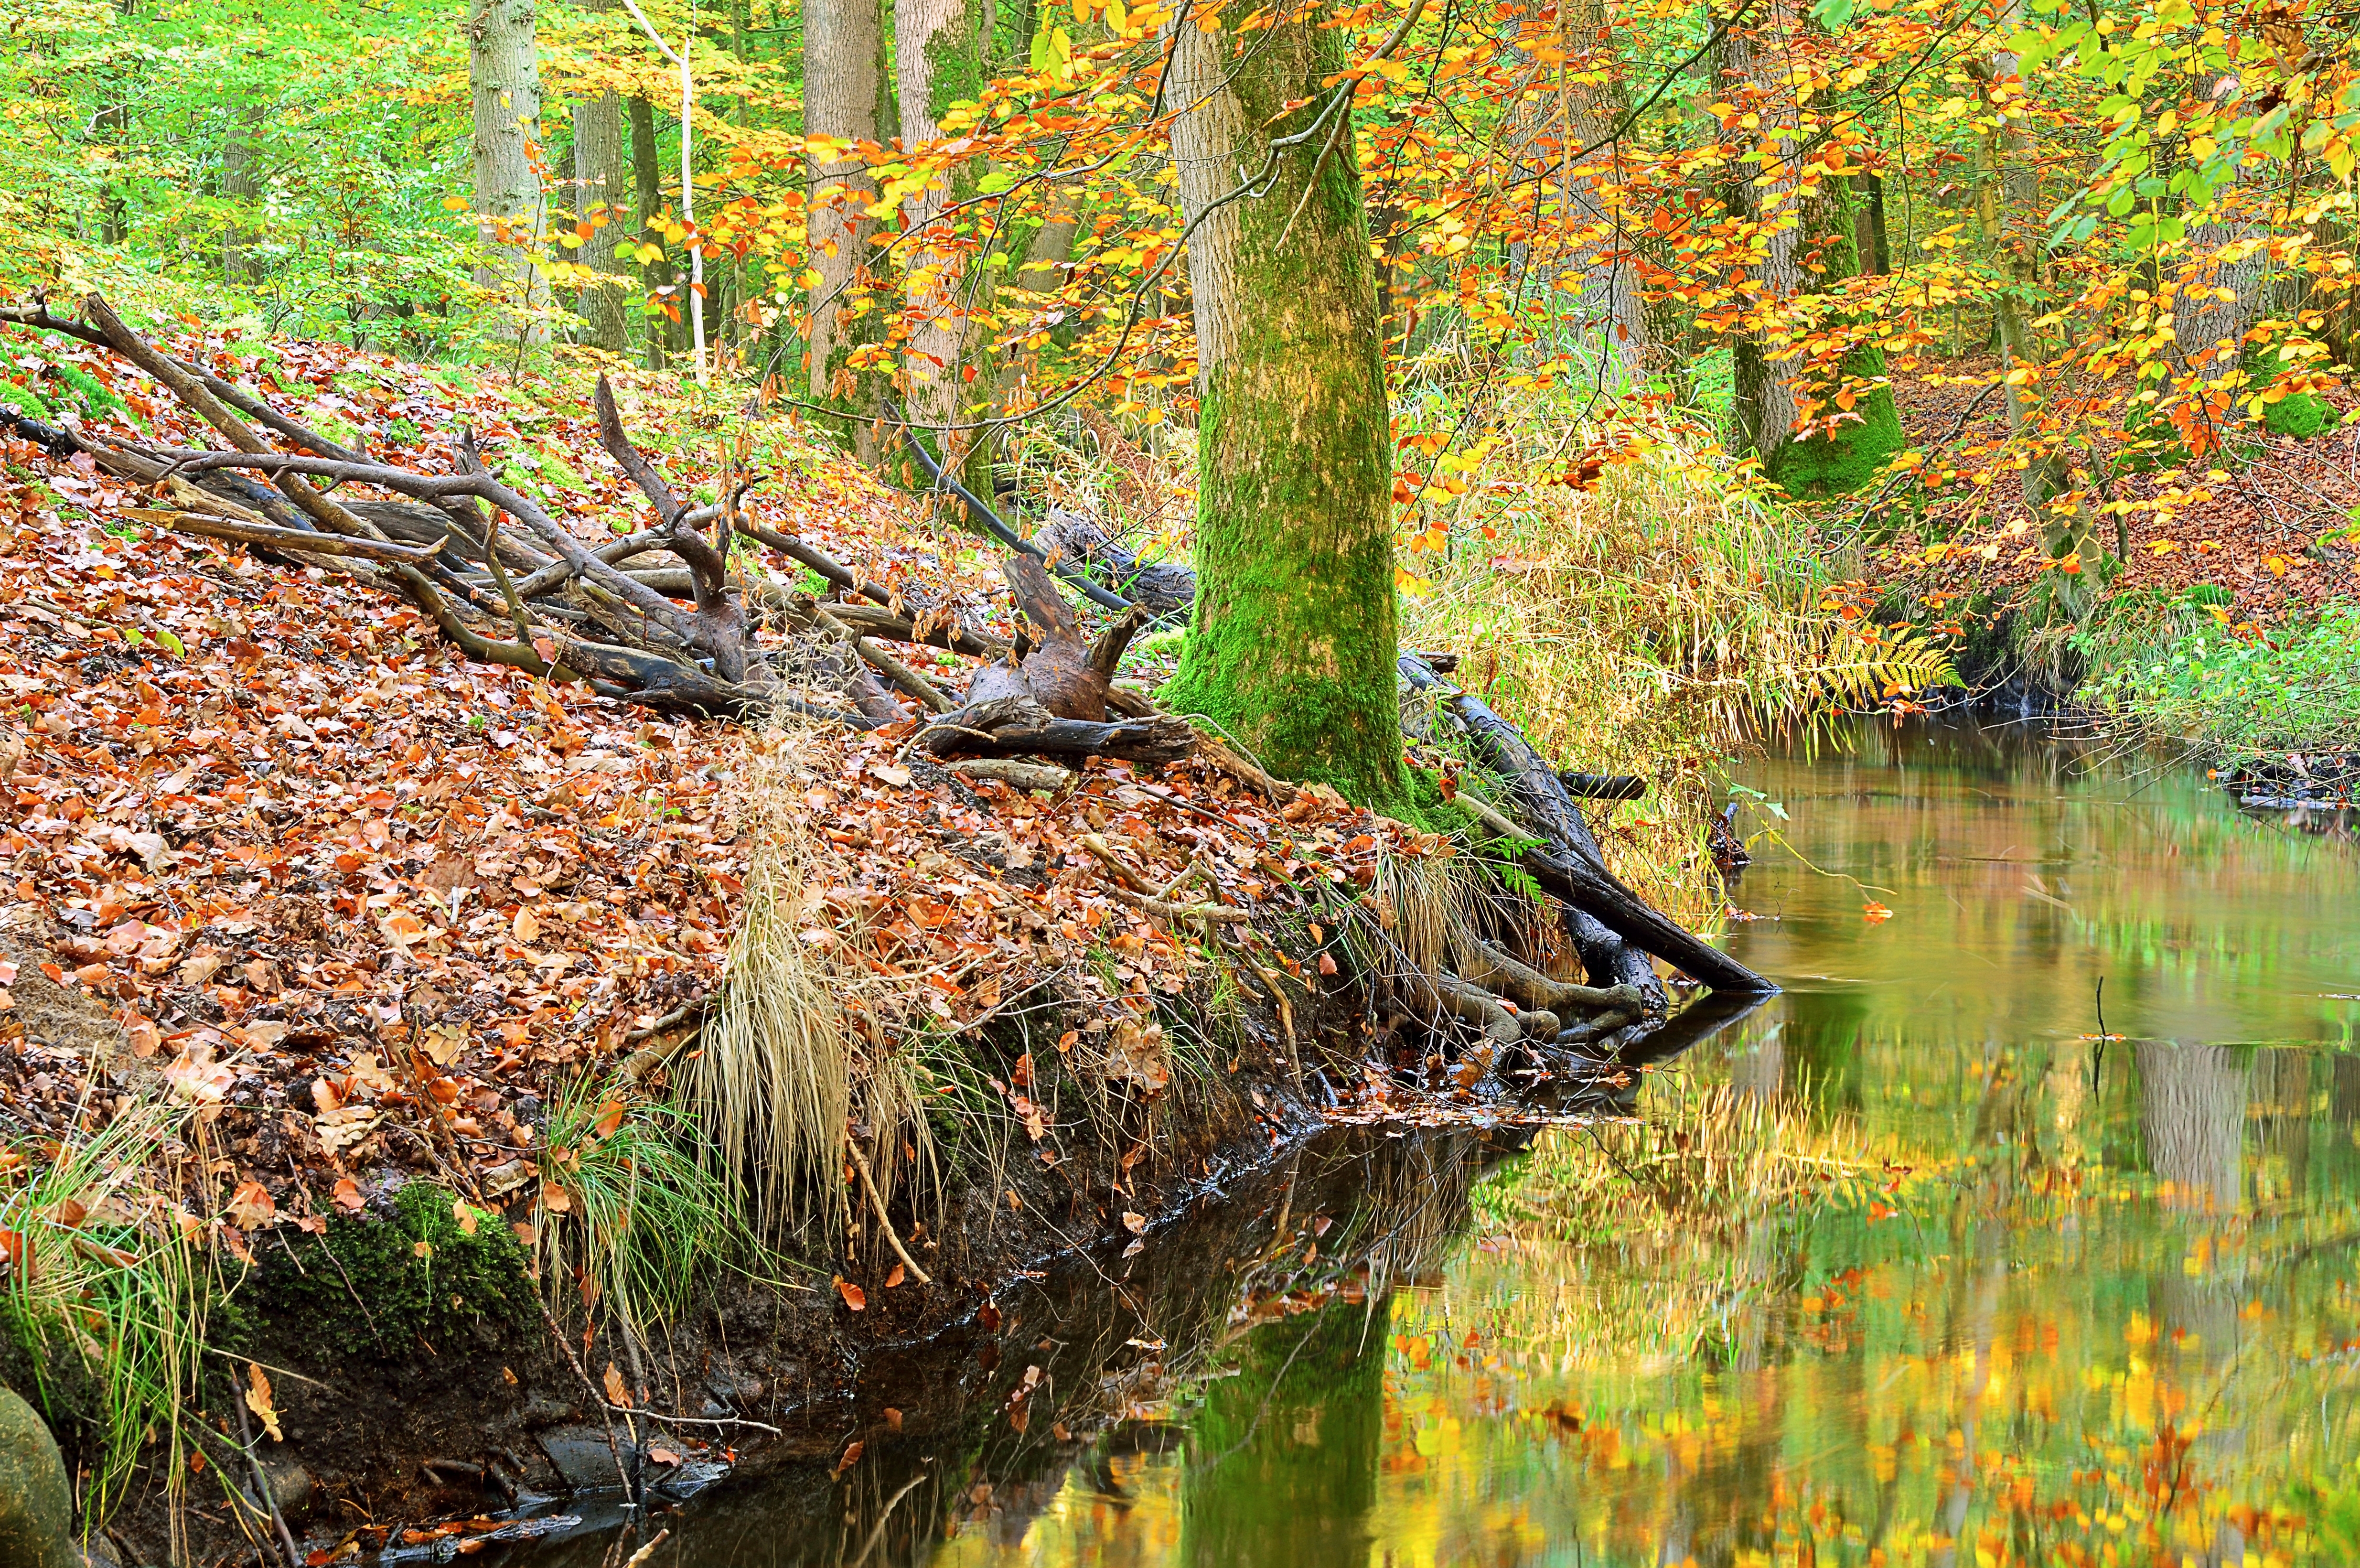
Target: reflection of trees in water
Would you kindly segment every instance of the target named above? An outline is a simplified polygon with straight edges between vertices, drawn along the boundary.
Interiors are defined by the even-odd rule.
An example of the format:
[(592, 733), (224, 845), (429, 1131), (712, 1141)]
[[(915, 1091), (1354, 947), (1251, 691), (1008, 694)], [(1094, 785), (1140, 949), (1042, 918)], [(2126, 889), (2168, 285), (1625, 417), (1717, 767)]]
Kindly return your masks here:
[(2140, 1112), (2151, 1173), (2173, 1188), (2166, 1202), (2229, 1215), (2237, 1210), (2240, 1195), (2240, 1161), (2247, 1098), (2248, 1058), (2235, 1047), (2208, 1045), (2180, 1046), (2142, 1041), (2134, 1047), (2140, 1082)]
[[(998, 1329), (971, 1326), (910, 1351), (879, 1354), (842, 1399), (804, 1412), (783, 1440), (804, 1462), (670, 1516), (664, 1559), (759, 1568), (905, 1568), (934, 1562), (955, 1533), (1012, 1547), (1072, 1484), (1112, 1510), (1125, 1509), (1115, 1461), (1185, 1443), (1196, 1475), (1185, 1486), (1189, 1539), (1229, 1541), (1196, 1562), (1319, 1563), (1345, 1561), (1364, 1534), (1382, 1413), (1386, 1293), (1395, 1280), (1430, 1277), (1466, 1221), (1470, 1192), (1489, 1156), (1479, 1135), (1456, 1132), (1393, 1138), (1357, 1129), (1319, 1141), (1275, 1169), (1253, 1172), (1185, 1223), (1152, 1234), (1136, 1259), (1071, 1262), (1040, 1285), (1001, 1291)], [(1231, 1323), (1240, 1299), (1317, 1291), (1357, 1274), (1367, 1280), (1366, 1300), (1283, 1320), (1236, 1345)], [(1229, 1354), (1240, 1370), (1208, 1380), (1207, 1424), (1193, 1435), (1123, 1413)], [(533, 1568), (615, 1568), (633, 1542), (594, 1533), (548, 1544), (532, 1556)], [(1010, 1397), (1032, 1366), (1040, 1368), (1019, 1430)], [(837, 1466), (852, 1441), (864, 1445), (857, 1463)]]
[[(2232, 1047), (2140, 1044), (2135, 1048), (2140, 1083), (2140, 1113), (2151, 1174), (2170, 1187), (2161, 1201), (2212, 1220), (2227, 1221), (2238, 1212), (2241, 1191), (2241, 1162), (2252, 1054)], [(2192, 1275), (2174, 1258), (2160, 1263), (2150, 1285), (2150, 1299), (2158, 1329), (2167, 1336), (2196, 1335), (2208, 1360), (2226, 1356), (2234, 1346), (2238, 1303), (2234, 1279), (2209, 1266)]]
[(1366, 1561), (1384, 1417), (1385, 1326), (1381, 1309), (1341, 1304), (1305, 1318), (1264, 1326), (1247, 1338), (1232, 1375), (1209, 1383), (1204, 1404), (1191, 1420), (1189, 1469), (1182, 1489), (1182, 1557), (1207, 1568), (1297, 1568)]

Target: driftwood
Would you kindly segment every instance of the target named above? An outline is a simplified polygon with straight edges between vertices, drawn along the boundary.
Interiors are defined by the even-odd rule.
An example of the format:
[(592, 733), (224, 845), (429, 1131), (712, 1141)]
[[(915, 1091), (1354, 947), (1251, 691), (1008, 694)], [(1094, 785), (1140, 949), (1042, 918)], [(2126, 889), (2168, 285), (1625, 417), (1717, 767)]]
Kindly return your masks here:
[(1028, 696), (1009, 696), (969, 704), (933, 719), (912, 740), (913, 748), (941, 758), (960, 755), (1020, 756), (1036, 753), (1064, 757), (1106, 756), (1154, 764), (1175, 762), (1193, 751), (1197, 734), (1184, 719), (1164, 716), (1105, 723), (1059, 717)]
[(1113, 674), (1131, 638), (1146, 620), (1145, 612), (1133, 606), (1094, 641), (1086, 644), (1072, 609), (1058, 592), (1046, 567), (1027, 554), (1013, 554), (1003, 563), (1003, 571), (1017, 604), (1039, 635), (1039, 641), (1016, 663), (1004, 660), (985, 666), (971, 682), (967, 699), (969, 706), (1013, 696), (1028, 697), (1060, 718), (1098, 722), (1105, 721)]

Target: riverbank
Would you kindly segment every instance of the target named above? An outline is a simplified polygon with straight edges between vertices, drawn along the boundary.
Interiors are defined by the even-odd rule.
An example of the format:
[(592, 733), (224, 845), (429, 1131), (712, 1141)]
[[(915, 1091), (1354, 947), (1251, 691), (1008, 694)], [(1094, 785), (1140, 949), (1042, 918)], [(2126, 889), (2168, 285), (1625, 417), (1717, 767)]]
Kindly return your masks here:
[[(912, 749), (913, 708), (861, 730), (785, 717), (761, 729), (662, 713), (460, 653), (426, 620), (329, 565), (191, 535), (88, 456), (98, 433), (201, 444), (175, 407), (104, 356), (51, 340), (82, 407), (77, 438), (9, 444), (13, 509), (0, 549), (0, 677), (17, 709), (0, 839), (11, 898), (0, 931), (0, 1236), (9, 1382), (34, 1398), (61, 1437), (83, 1524), (133, 1561), (357, 1552), (353, 1522), (413, 1519), (589, 1488), (695, 1486), (762, 1449), (781, 1411), (822, 1407), (870, 1355), (988, 1315), (989, 1297), (1052, 1255), (1133, 1248), (1164, 1217), (1305, 1139), (1328, 1115), (1480, 1105), (1581, 1064), (1655, 1028), (1677, 998), (1621, 938), (1584, 936), (1620, 989), (1568, 987), (1569, 938), (1437, 784), (1435, 810), (1461, 838), (1377, 817), (1321, 789), (1284, 786), (1209, 743), (1181, 761), (961, 773)], [(326, 346), (214, 338), (167, 345), (388, 461), (432, 468), (462, 426), (506, 482), (619, 539), (649, 521), (581, 398), (547, 382), (434, 370)], [(710, 501), (724, 433), (778, 474), (745, 512), (923, 620), (1014, 637), (1014, 609), (981, 555), (785, 420), (737, 428), (674, 385), (639, 378), (618, 399), (683, 494)], [(1413, 762), (1461, 787), (1480, 773), (1432, 713)], [(830, 587), (749, 557), (741, 569), (780, 593)], [(1445, 974), (1480, 961), (1520, 1003)], [(943, 670), (921, 630), (897, 620), (915, 665)]]

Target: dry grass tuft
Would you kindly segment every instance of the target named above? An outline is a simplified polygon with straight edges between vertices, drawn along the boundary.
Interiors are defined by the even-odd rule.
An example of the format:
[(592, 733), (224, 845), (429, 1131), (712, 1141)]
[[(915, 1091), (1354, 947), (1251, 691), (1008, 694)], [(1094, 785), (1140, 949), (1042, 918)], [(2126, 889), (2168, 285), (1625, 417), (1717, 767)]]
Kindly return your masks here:
[(739, 823), (748, 851), (746, 890), (719, 999), (685, 1085), (729, 1179), (739, 1185), (765, 1230), (818, 1224), (831, 1232), (840, 1217), (842, 1154), (852, 1113), (854, 1058), (850, 1025), (834, 966), (823, 948), (802, 939), (808, 900), (822, 882), (814, 872), (833, 851), (814, 831), (793, 761), (800, 728), (791, 717), (746, 740), (737, 774)]

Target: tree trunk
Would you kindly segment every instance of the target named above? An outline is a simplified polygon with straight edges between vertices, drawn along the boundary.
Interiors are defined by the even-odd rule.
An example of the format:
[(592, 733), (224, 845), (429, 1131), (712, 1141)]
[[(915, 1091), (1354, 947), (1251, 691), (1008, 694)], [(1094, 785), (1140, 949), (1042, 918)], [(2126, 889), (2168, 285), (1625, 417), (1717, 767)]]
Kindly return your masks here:
[(1175, 27), (1168, 101), (1193, 106), (1175, 122), (1172, 142), (1190, 237), (1188, 261), (1200, 365), (1199, 496), (1196, 554), (1200, 578), (1192, 634), (1166, 707), (1202, 713), (1229, 728), (1273, 773), (1328, 782), (1365, 805), (1404, 809), (1395, 666), (1395, 592), (1390, 516), (1391, 450), (1376, 295), (1364, 199), (1347, 108), (1340, 108), (1301, 146), (1279, 151), (1265, 190), (1221, 206), (1237, 181), (1263, 169), (1273, 136), (1305, 132), (1335, 90), (1323, 85), (1345, 67), (1343, 33), (1308, 18), (1279, 22), (1263, 34), (1208, 33), (1187, 20)]
[[(1767, 316), (1800, 292), (1801, 213), (1796, 164), (1797, 109), (1778, 71), (1769, 72), (1769, 82), (1758, 82), (1754, 35), (1757, 30), (1779, 40), (1790, 36), (1801, 20), (1784, 0), (1774, 0), (1770, 14), (1757, 26), (1730, 25), (1713, 48), (1717, 88), (1732, 102), (1745, 102), (1750, 88), (1758, 93), (1762, 126), (1758, 163), (1736, 163), (1725, 198), (1734, 215), (1763, 227), (1759, 239), (1761, 258), (1754, 278), (1756, 317)], [(1757, 324), (1734, 345), (1733, 411), (1737, 449), (1753, 453), (1768, 471), (1794, 435), (1802, 405), (1776, 334)]]
[[(574, 158), (577, 217), (592, 226), (579, 252), (583, 263), (604, 275), (620, 275), (617, 249), (628, 211), (622, 169), (623, 137), (621, 103), (617, 93), (609, 91), (576, 103), (573, 110)], [(587, 325), (585, 341), (610, 353), (622, 354), (628, 347), (624, 290), (617, 284), (585, 289), (578, 308)], [(616, 0), (586, 0), (589, 9), (617, 9)]]
[[(639, 230), (643, 239), (653, 239), (656, 216), (661, 210), (661, 179), (652, 103), (642, 96), (628, 101), (628, 115)], [(666, 366), (673, 323), (668, 313), (647, 314), (646, 362), (649, 368), (661, 369)], [(674, 272), (669, 258), (661, 255), (644, 264), (643, 281), (650, 299), (674, 283)]]
[[(1533, 236), (1531, 265), (1539, 267), (1556, 314), (1554, 331), (1596, 365), (1600, 386), (1611, 392), (1644, 379), (1649, 335), (1635, 258), (1616, 208), (1608, 207), (1604, 188), (1614, 181), (1622, 149), (1612, 132), (1629, 105), (1621, 63), (1612, 46), (1603, 0), (1574, 0), (1558, 10), (1555, 38), (1544, 39), (1537, 22), (1526, 21), (1510, 48), (1528, 60), (1534, 46), (1546, 41), (1557, 65), (1535, 64), (1518, 109), (1518, 174), (1543, 176), (1544, 189), (1554, 188), (1544, 205), (1544, 225), (1556, 232)], [(1558, 306), (1555, 293), (1571, 293), (1571, 307)], [(1603, 82), (1583, 81), (1604, 69)]]
[[(858, 318), (851, 313), (849, 296), (863, 287), (874, 222), (867, 214), (879, 191), (864, 159), (855, 152), (838, 159), (811, 159), (807, 225), (810, 264), (817, 278), (809, 290), (808, 369), (812, 400), (843, 408), (853, 415), (853, 439), (864, 460), (875, 460), (867, 425), (879, 400), (874, 378), (856, 377), (845, 364), (855, 348), (874, 338), (882, 320), (874, 309)], [(804, 8), (804, 104), (808, 134), (844, 143), (880, 141), (880, 103), (886, 93), (883, 27), (880, 0), (807, 0)]]
[[(954, 102), (977, 98), (984, 79), (982, 27), (987, 0), (895, 0), (895, 40), (901, 144), (906, 150), (942, 137), (941, 119)], [(967, 342), (964, 260), (957, 249), (937, 242), (914, 241), (905, 259), (909, 309), (916, 323), (907, 338), (905, 359), (908, 414), (914, 422), (937, 429), (959, 422)], [(903, 202), (904, 231), (917, 236), (961, 194), (968, 181), (935, 180)], [(960, 466), (960, 445), (945, 435), (945, 464), (955, 469)]]
[[(100, 242), (109, 246), (122, 245), (128, 237), (127, 203), (122, 187), (111, 178), (102, 182), (100, 190)], [(115, 163), (121, 163), (129, 124), (127, 106), (118, 102), (102, 105), (93, 116), (92, 126), (106, 140), (115, 145)]]
[[(224, 200), (244, 211), (260, 197), (260, 181), (256, 169), (253, 136), (262, 118), (259, 105), (235, 111), (223, 144), (222, 193)], [(239, 216), (234, 215), (224, 227), (223, 238), (223, 269), (224, 280), (232, 284), (259, 282), (261, 264), (246, 249), (257, 232)]]
[(473, 98), (473, 169), (482, 259), (475, 277), (478, 286), (499, 296), (518, 314), (516, 330), (531, 342), (545, 341), (546, 329), (528, 314), (548, 303), (530, 253), (540, 246), (545, 228), (545, 195), (528, 155), (528, 140), (537, 136), (541, 106), (533, 0), (471, 0), (467, 25)]

